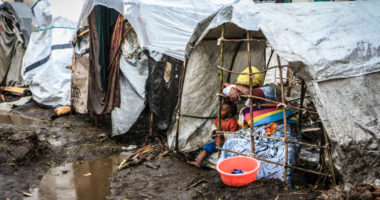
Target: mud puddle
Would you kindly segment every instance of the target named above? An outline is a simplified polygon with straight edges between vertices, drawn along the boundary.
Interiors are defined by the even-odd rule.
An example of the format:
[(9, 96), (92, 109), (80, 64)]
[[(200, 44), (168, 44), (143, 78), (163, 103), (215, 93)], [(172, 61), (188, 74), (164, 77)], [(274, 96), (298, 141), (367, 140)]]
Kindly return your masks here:
[(31, 193), (32, 197), (23, 198), (29, 200), (41, 200), (45, 199), (48, 200), (71, 199), (90, 199), (94, 200), (101, 199), (105, 199), (105, 197), (110, 191), (108, 186), (109, 184), (109, 179), (116, 170), (120, 162), (133, 154), (124, 152), (122, 153), (99, 159), (86, 161), (81, 161), (72, 163), (68, 163), (60, 166), (49, 169), (46, 175), (42, 179), (38, 187), (32, 189)]
[(32, 119), (26, 118), (25, 118), (21, 116), (20, 115), (5, 111), (0, 111), (0, 124), (7, 124), (24, 125), (31, 125), (35, 123), (37, 121)]

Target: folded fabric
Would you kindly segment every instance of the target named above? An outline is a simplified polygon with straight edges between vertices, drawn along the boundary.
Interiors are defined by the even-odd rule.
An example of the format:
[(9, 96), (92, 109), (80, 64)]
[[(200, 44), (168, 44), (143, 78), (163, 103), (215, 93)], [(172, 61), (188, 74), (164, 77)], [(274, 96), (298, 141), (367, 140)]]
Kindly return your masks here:
[[(265, 105), (262, 105), (261, 108), (255, 107), (253, 107), (253, 122), (255, 127), (274, 122), (279, 122), (283, 121), (283, 111), (282, 107), (276, 107), (275, 104), (269, 104)], [(241, 110), (239, 114), (239, 125), (241, 125), (244, 121), (249, 127), (251, 123), (250, 116), (250, 109), (247, 107)], [(286, 114), (287, 122), (290, 123), (294, 123), (296, 122), (293, 117), (292, 119), (291, 117), (293, 114), (292, 110), (288, 109), (286, 109)]]

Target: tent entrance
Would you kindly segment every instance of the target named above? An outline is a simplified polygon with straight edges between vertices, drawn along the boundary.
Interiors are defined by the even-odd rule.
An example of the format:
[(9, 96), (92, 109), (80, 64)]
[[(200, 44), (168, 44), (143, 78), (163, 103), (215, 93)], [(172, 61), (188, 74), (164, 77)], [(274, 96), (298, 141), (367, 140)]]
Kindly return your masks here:
[(120, 91), (119, 80), (121, 49), (123, 38), (123, 34), (124, 22), (123, 15), (112, 9), (97, 5), (92, 11), (88, 18), (90, 29), (90, 43), (89, 58), (90, 62), (89, 73), (88, 108), (89, 111), (96, 114), (109, 114), (114, 107), (119, 107), (120, 103)]
[[(211, 119), (215, 118), (213, 110), (218, 107), (217, 118), (218, 116), (218, 141), (221, 141), (220, 136), (225, 133), (245, 135), (250, 138), (251, 146), (251, 154), (247, 154), (223, 148), (217, 143), (218, 154), (220, 155), (221, 151), (230, 152), (240, 155), (253, 157), (259, 160), (279, 166), (283, 166), (283, 179), (285, 183), (288, 175), (287, 170), (289, 168), (315, 174), (325, 177), (331, 177), (334, 184), (334, 171), (326, 132), (324, 132), (324, 143), (320, 145), (306, 143), (288, 139), (287, 128), (287, 112), (288, 108), (300, 111), (305, 111), (315, 115), (319, 113), (287, 104), (284, 97), (284, 84), (282, 73), (280, 73), (281, 101), (276, 101), (253, 95), (253, 76), (258, 73), (265, 73), (270, 69), (278, 68), (280, 72), (288, 65), (281, 65), (279, 56), (277, 56), (278, 65), (273, 67), (266, 67), (270, 65), (265, 63), (265, 54), (266, 40), (264, 35), (259, 31), (247, 31), (242, 29), (231, 23), (227, 23), (216, 28), (209, 30), (206, 35), (202, 35), (194, 44), (194, 47), (186, 61), (184, 72), (185, 77), (182, 79), (176, 126), (175, 143), (177, 151), (194, 147), (196, 144), (191, 139), (197, 137), (202, 138), (207, 137), (208, 130), (202, 130), (202, 128), (210, 124)], [(222, 99), (226, 97), (223, 93), (222, 86), (226, 81), (235, 82), (237, 78), (245, 68), (249, 68), (249, 94), (240, 96), (249, 99), (250, 128), (248, 133), (236, 132), (227, 132), (221, 131), (221, 111)], [(284, 130), (284, 136), (280, 138), (255, 134), (254, 133), (255, 128), (253, 118), (253, 100), (259, 100), (275, 104), (282, 109)], [(329, 171), (325, 172), (315, 171), (298, 167), (288, 163), (288, 143), (318, 148), (326, 152), (329, 158)], [(255, 145), (254, 138), (262, 138), (284, 142), (284, 162), (278, 162), (255, 155)], [(209, 93), (215, 93), (218, 97), (216, 102), (212, 97), (212, 103), (208, 94), (205, 99), (198, 92), (200, 86), (207, 88)], [(197, 102), (204, 102), (207, 107), (191, 102), (190, 98), (182, 99), (190, 94)], [(250, 66), (255, 66), (260, 69), (260, 72), (253, 73)], [(188, 130), (192, 128), (191, 123), (195, 124), (196, 130)], [(217, 47), (212, 42), (217, 41)], [(199, 111), (197, 107), (203, 107)], [(203, 131), (205, 135), (199, 135)], [(180, 135), (183, 132), (188, 135)], [(186, 112), (193, 112), (193, 115)], [(198, 83), (193, 85), (193, 81)]]

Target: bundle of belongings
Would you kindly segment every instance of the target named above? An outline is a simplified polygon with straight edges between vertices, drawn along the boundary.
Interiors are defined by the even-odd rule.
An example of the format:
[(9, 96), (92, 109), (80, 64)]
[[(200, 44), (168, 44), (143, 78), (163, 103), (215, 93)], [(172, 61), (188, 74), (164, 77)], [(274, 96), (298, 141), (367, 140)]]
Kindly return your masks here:
[[(273, 137), (276, 138), (283, 138), (285, 133), (284, 129), (283, 110), (283, 106), (279, 106), (276, 104), (269, 104), (264, 101), (255, 101), (253, 108), (253, 124), (254, 134)], [(240, 98), (237, 104), (244, 104), (244, 108), (241, 109), (238, 122), (240, 130), (236, 131), (245, 134), (225, 134), (225, 141), (222, 148), (245, 154), (251, 154), (250, 124), (251, 126), (249, 103), (249, 99)], [(280, 163), (285, 163), (285, 143), (279, 140), (275, 140), (258, 137), (254, 137), (255, 152), (255, 156)], [(264, 81), (264, 76), (261, 74), (255, 74), (253, 81), (254, 95), (262, 97), (274, 101), (280, 101), (278, 93), (276, 91), (276, 86), (262, 86)], [(261, 167), (258, 172), (257, 178), (277, 178), (283, 180), (284, 168), (283, 166), (261, 161)], [(249, 88), (249, 76), (243, 74), (238, 77), (236, 84), (225, 84), (223, 92), (224, 94), (232, 99), (231, 93), (232, 88), (237, 89), (240, 94), (242, 94), (239, 87)], [(291, 110), (287, 108), (286, 111), (287, 124), (288, 124), (286, 132), (289, 140), (297, 141), (297, 137), (291, 135), (291, 124), (295, 124), (296, 121)], [(296, 157), (296, 151), (300, 145), (288, 144), (288, 165), (295, 165)], [(234, 153), (222, 151), (219, 161), (220, 161), (229, 157), (238, 156)], [(291, 185), (291, 176), (292, 171), (290, 168), (287, 172), (287, 183)], [(258, 72), (259, 70), (255, 67), (251, 67), (253, 72)], [(216, 156), (211, 156), (211, 161)], [(248, 72), (248, 68), (242, 72)]]

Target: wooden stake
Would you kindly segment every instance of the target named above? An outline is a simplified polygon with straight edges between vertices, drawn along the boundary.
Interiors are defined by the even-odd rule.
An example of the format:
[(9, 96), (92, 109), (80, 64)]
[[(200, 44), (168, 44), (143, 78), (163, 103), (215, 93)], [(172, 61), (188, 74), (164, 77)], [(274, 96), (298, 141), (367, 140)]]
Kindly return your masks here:
[[(253, 134), (254, 130), (253, 129), (254, 125), (253, 114), (253, 100), (250, 96), (249, 98), (250, 112), (250, 133), (251, 147), (251, 151), (254, 156), (255, 154), (255, 146)], [(252, 72), (251, 66), (251, 62), (250, 43), (250, 32), (248, 31), (246, 32), (247, 36), (247, 51), (248, 65), (249, 73), (251, 74)], [(251, 75), (249, 76), (249, 95), (254, 95), (252, 94), (253, 86), (252, 80), (254, 76), (254, 75)]]
[[(288, 165), (288, 149), (287, 132), (287, 121), (286, 112), (286, 108), (287, 107), (283, 106), (283, 112), (284, 130), (284, 134), (285, 152), (285, 166)], [(284, 87), (282, 73), (282, 68), (280, 58), (277, 54), (277, 59), (279, 67), (280, 78), (281, 92), (282, 103), (285, 103), (284, 92)], [(284, 172), (283, 179), (286, 184), (287, 174), (287, 169), (288, 168), (284, 167)]]
[[(305, 82), (302, 78), (301, 85), (301, 89), (300, 100), (300, 104), (299, 108), (302, 109), (303, 109), (303, 105), (305, 96), (306, 89)], [(303, 111), (301, 110), (300, 109), (298, 113), (297, 126), (297, 134), (301, 134), (301, 130), (302, 126), (301, 126)]]
[(179, 152), (179, 146), (178, 148), (179, 138), (179, 129), (180, 121), (181, 111), (182, 97), (183, 87), (185, 79), (185, 77), (187, 66), (187, 58), (185, 58), (184, 63), (184, 67), (182, 70), (180, 82), (179, 96), (177, 112), (176, 117), (176, 127), (175, 144), (175, 151), (178, 152)]
[[(225, 27), (226, 26), (222, 25), (221, 36), (220, 51), (220, 66), (223, 67), (224, 65), (224, 57), (223, 53), (224, 43), (222, 40), (224, 39), (224, 35)], [(220, 132), (221, 130), (221, 115), (222, 101), (222, 97), (220, 96), (218, 96), (218, 122), (217, 127)], [(219, 93), (222, 93), (223, 91), (223, 70), (220, 69), (219, 72)], [(221, 142), (221, 137), (219, 134), (217, 137), (217, 145), (220, 149)], [(220, 156), (221, 152), (219, 148), (218, 151), (218, 159)]]
[(150, 122), (149, 120), (150, 124), (149, 122), (150, 126), (149, 133), (149, 137), (152, 138), (153, 136), (153, 124), (154, 116), (152, 111), (150, 114)]

